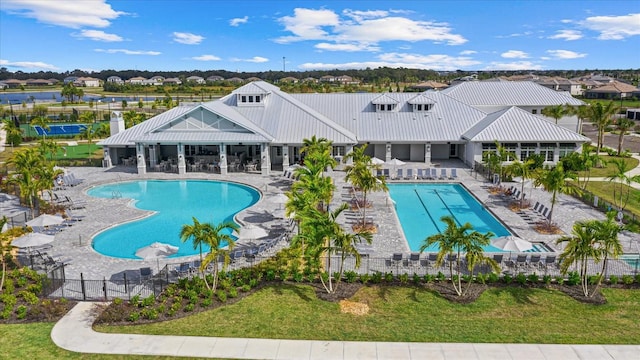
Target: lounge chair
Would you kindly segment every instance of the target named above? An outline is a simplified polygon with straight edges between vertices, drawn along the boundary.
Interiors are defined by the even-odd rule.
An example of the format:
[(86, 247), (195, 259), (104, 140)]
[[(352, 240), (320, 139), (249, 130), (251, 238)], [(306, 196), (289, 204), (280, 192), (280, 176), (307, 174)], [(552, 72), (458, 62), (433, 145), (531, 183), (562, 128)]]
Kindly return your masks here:
[(541, 255), (537, 254), (533, 254), (530, 258), (528, 264), (527, 264), (529, 268), (538, 267), (540, 267), (541, 263), (540, 261), (541, 259)]
[(493, 260), (499, 265), (501, 265), (502, 264), (504, 255), (502, 254), (494, 254), (493, 256)]
[(441, 168), (440, 177), (441, 180), (446, 179), (447, 179), (447, 169), (445, 168)]
[(404, 178), (403, 174), (403, 169), (397, 169), (396, 180), (400, 180)]
[(556, 260), (556, 256), (554, 255), (547, 255), (545, 258), (544, 263), (540, 265), (545, 267), (545, 271), (547, 271), (551, 265), (552, 266), (557, 267)]
[(191, 268), (191, 264), (187, 262), (185, 263), (181, 263), (176, 269), (177, 274), (180, 278), (189, 276), (191, 272), (190, 270)]
[(392, 256), (391, 261), (392, 265), (400, 265), (402, 262), (403, 258), (403, 254), (401, 253), (394, 253)]
[(376, 177), (379, 177), (377, 178), (384, 176), (383, 173), (382, 169), (376, 169)]
[(429, 253), (427, 259), (428, 265), (435, 268), (437, 260), (437, 253)]
[(418, 168), (417, 170), (416, 179), (423, 179), (423, 170), (422, 168)]
[(414, 267), (419, 267), (421, 266), (420, 261), (420, 253), (411, 253), (409, 259), (409, 264)]
[(456, 168), (452, 168), (450, 172), (450, 179), (456, 180), (458, 178), (457, 175), (457, 170)]
[(527, 254), (519, 254), (518, 256), (517, 254), (516, 262), (515, 260), (514, 267), (517, 269), (523, 267), (525, 267), (527, 264)]
[(411, 169), (407, 169), (406, 176), (403, 178), (406, 180), (410, 180), (414, 179), (413, 170), (413, 169), (409, 168)]
[(533, 208), (533, 211), (537, 213), (539, 210), (539, 208), (541, 204), (538, 202), (536, 202)]
[(389, 179), (390, 177), (390, 170), (388, 168), (384, 168), (386, 169), (383, 169), (383, 174), (385, 179)]
[(438, 178), (437, 173), (437, 168), (431, 168), (431, 171), (430, 178), (434, 180)]

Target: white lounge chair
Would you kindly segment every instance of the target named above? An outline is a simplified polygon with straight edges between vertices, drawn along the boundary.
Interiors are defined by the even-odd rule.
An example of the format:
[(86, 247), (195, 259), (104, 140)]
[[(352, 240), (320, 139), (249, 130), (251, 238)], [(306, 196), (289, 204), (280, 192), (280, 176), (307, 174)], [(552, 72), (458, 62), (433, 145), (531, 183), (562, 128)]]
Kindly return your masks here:
[(447, 170), (446, 168), (442, 168), (441, 171), (440, 175), (440, 179), (447, 179)]
[(457, 179), (457, 170), (456, 168), (452, 168), (450, 172), (450, 179), (455, 179), (453, 180)]

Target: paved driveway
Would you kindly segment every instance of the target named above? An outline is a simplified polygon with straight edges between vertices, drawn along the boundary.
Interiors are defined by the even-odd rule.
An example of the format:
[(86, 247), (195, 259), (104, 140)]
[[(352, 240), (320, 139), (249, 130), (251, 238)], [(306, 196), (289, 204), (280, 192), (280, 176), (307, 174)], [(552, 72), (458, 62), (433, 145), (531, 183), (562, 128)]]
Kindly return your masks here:
[[(623, 143), (623, 148), (630, 151), (635, 154), (640, 153), (640, 136), (636, 135), (625, 135)], [(592, 139), (593, 143), (596, 144), (597, 142), (597, 129), (593, 124), (589, 123), (584, 123), (583, 128), (583, 135), (584, 135)], [(619, 137), (617, 134), (605, 133), (604, 138), (604, 145), (612, 148), (617, 150)]]

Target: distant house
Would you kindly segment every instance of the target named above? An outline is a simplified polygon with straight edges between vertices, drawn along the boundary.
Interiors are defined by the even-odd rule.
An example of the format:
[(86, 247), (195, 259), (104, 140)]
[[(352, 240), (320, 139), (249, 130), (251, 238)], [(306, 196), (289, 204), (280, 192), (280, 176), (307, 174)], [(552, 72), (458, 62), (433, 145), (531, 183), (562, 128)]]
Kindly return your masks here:
[(199, 76), (190, 76), (185, 79), (187, 83), (204, 84), (206, 83), (205, 79)]
[(244, 83), (245, 80), (238, 77), (233, 77), (226, 80), (226, 81), (234, 83)]
[(301, 81), (308, 83), (317, 83), (318, 81), (319, 80), (313, 77), (308, 77), (304, 79)]
[(34, 87), (43, 86), (48, 86), (53, 85), (49, 80), (43, 79), (27, 79), (25, 83), (26, 86)]
[(100, 85), (100, 80), (96, 78), (88, 77), (79, 77), (73, 82), (75, 86), (84, 87), (99, 87)]
[(332, 75), (325, 75), (321, 77), (320, 77), (319, 81), (322, 82), (336, 82), (336, 77)]
[(106, 80), (107, 83), (111, 83), (119, 85), (124, 84), (124, 81), (118, 76), (109, 76)]
[(284, 83), (297, 83), (299, 80), (297, 78), (289, 76), (290, 77), (286, 77), (279, 79), (279, 82)]
[(77, 76), (68, 76), (63, 79), (63, 84), (65, 84), (65, 85), (70, 83), (74, 83), (78, 78)]
[(257, 77), (250, 77), (245, 80), (247, 82), (261, 81), (261, 79)]
[(148, 79), (145, 79), (142, 83), (143, 86), (159, 86), (163, 85), (165, 78), (161, 76), (154, 76)]
[(163, 85), (178, 85), (182, 84), (182, 81), (180, 79), (176, 78), (167, 78), (163, 81)]
[(133, 85), (135, 84), (140, 85), (142, 85), (146, 79), (147, 78), (141, 77), (135, 77), (128, 79), (127, 82)]
[(564, 91), (569, 93), (574, 96), (579, 96), (583, 94), (582, 86), (580, 82), (560, 77), (542, 77), (537, 80), (533, 80), (538, 84), (556, 91)]
[(338, 82), (342, 84), (359, 84), (360, 82), (359, 80), (355, 80), (353, 77), (346, 75), (342, 75), (337, 77), (336, 78), (336, 82)]
[(8, 85), (4, 82), (0, 81), (0, 89), (4, 89), (8, 88)]
[(450, 85), (454, 85), (466, 82), (474, 81), (478, 81), (478, 75), (476, 74), (472, 74), (470, 75), (454, 79), (450, 82)]
[(587, 90), (584, 93), (585, 98), (592, 99), (618, 99), (631, 98), (640, 90), (636, 87), (619, 81), (614, 81), (605, 85)]
[(25, 85), (25, 82), (20, 80), (14, 79), (9, 79), (4, 81), (5, 85), (7, 85), (8, 88), (21, 88), (19, 87)]
[(435, 90), (439, 90), (447, 88), (449, 85), (442, 83), (441, 83), (434, 81), (428, 81), (420, 83), (410, 86), (409, 90), (414, 91), (418, 91)]
[(207, 83), (208, 82), (212, 82), (223, 81), (224, 79), (224, 77), (216, 75), (214, 75), (206, 78)]

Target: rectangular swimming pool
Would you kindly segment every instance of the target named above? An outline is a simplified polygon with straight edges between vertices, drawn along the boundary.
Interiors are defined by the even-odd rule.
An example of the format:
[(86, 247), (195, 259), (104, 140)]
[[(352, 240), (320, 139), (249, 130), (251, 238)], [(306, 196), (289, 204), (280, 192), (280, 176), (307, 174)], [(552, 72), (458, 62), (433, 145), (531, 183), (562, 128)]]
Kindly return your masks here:
[[(467, 222), (471, 223), (476, 231), (483, 233), (490, 231), (497, 237), (511, 235), (510, 231), (470, 193), (461, 184), (424, 184), (409, 183), (405, 184), (388, 184), (389, 193), (395, 204), (395, 209), (411, 251), (418, 251), (425, 238), (444, 231), (445, 225), (440, 219), (444, 216), (453, 216), (457, 223), (461, 225)], [(501, 250), (492, 246), (488, 246), (484, 249), (489, 252), (501, 252)], [(437, 252), (439, 248), (435, 247), (425, 251)]]

